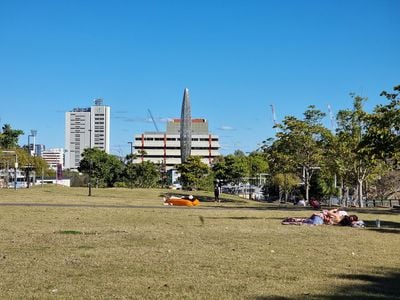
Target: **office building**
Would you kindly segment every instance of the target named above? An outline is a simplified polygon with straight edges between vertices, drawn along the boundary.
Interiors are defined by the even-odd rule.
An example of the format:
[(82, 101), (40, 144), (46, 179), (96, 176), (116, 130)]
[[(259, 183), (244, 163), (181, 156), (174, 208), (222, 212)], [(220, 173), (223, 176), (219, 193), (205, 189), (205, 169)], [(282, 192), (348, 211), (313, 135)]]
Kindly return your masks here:
[(95, 99), (95, 105), (88, 108), (75, 108), (71, 111), (66, 113), (65, 138), (65, 169), (77, 169), (82, 157), (81, 155), (85, 148), (97, 148), (109, 153), (110, 143), (110, 107), (103, 105), (103, 99)]
[(42, 159), (46, 161), (50, 168), (56, 171), (58, 165), (61, 165), (61, 168), (64, 169), (64, 152), (62, 148), (50, 148), (50, 149), (42, 151), (41, 155)]
[[(137, 156), (135, 162), (148, 161), (164, 166), (168, 169), (172, 169), (175, 165), (181, 164), (180, 123), (182, 119), (175, 119), (168, 121), (166, 132), (147, 132), (134, 136), (134, 152)], [(210, 166), (214, 158), (220, 155), (219, 150), (220, 148), (218, 136), (209, 133), (207, 120), (203, 119), (192, 119), (191, 122), (191, 156), (200, 156), (202, 161)]]
[[(35, 150), (34, 152), (35, 156), (42, 156), (42, 152), (45, 151), (46, 148), (45, 145), (41, 144), (35, 144)], [(33, 149), (33, 146), (32, 147)]]

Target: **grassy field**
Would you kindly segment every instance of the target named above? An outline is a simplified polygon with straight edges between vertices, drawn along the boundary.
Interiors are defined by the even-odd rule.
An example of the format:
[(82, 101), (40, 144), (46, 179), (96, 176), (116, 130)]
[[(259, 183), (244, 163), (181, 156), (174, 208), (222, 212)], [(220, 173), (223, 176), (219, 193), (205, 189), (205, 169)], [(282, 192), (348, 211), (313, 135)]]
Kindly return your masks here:
[[(21, 190), (0, 190), (0, 299), (258, 299), (400, 299), (400, 214), (388, 209), (357, 209), (353, 211), (369, 225), (366, 229), (326, 226), (285, 226), (280, 224), (282, 218), (289, 216), (310, 216), (312, 210), (242, 200), (224, 195), (225, 202), (217, 204), (211, 201), (211, 195), (206, 193), (194, 194), (202, 200), (200, 207), (166, 207), (162, 205), (162, 197), (172, 192), (165, 190), (93, 189), (93, 197), (87, 197), (87, 189), (54, 187), (47, 186)], [(381, 220), (381, 229), (373, 227), (377, 218)]]

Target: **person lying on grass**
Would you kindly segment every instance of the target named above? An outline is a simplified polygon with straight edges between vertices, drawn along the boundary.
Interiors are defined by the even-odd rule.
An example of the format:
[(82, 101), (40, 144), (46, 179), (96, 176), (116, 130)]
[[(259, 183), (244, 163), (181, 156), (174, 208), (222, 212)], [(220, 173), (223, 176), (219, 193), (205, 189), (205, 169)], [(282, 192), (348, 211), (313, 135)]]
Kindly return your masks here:
[(194, 199), (193, 195), (189, 195), (177, 196), (172, 196), (174, 195), (167, 197), (163, 197), (163, 200), (164, 202), (168, 200), (175, 199), (183, 199), (187, 200), (194, 201)]
[(338, 209), (333, 209), (331, 210), (323, 210), (318, 213), (314, 213), (308, 218), (295, 218), (291, 217), (289, 218), (285, 218), (282, 222), (283, 225), (324, 225), (322, 224), (328, 225), (332, 225), (351, 226), (354, 222), (358, 221), (358, 216), (354, 215), (349, 216), (345, 211)]

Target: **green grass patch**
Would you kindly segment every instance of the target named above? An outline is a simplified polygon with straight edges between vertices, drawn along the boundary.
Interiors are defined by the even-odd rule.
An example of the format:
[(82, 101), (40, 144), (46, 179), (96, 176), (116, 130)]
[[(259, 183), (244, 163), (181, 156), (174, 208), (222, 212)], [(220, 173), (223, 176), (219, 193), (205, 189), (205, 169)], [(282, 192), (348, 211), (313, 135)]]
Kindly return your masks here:
[[(162, 205), (162, 195), (172, 192), (167, 190), (94, 189), (94, 197), (87, 197), (85, 189), (50, 187), (37, 188), (28, 190), (8, 191), (0, 190), (0, 203), (25, 203), (25, 206), (0, 205), (0, 268), (3, 275), (0, 284), (0, 299), (48, 299), (54, 297), (61, 299), (254, 299), (396, 299), (400, 293), (400, 262), (397, 255), (400, 244), (400, 218), (398, 212), (385, 209), (352, 209), (369, 227), (362, 229), (328, 226), (281, 226), (281, 220), (288, 216), (310, 216), (313, 210), (248, 201), (224, 195), (226, 201), (221, 204), (203, 200), (199, 207), (166, 207)], [(202, 199), (212, 199), (212, 195), (203, 192), (195, 194)], [(377, 218), (381, 219), (381, 228), (373, 227)], [(28, 203), (37, 203), (50, 206), (35, 206)]]
[(63, 231), (58, 231), (54, 233), (63, 234), (68, 234), (73, 235), (82, 234), (82, 232), (74, 230), (61, 230)]

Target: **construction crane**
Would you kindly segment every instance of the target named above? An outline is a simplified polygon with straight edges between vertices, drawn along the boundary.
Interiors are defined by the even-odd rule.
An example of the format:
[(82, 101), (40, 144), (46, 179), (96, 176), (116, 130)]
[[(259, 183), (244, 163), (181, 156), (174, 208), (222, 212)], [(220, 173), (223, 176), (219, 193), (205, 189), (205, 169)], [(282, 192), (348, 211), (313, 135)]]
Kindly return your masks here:
[(276, 126), (278, 125), (277, 121), (276, 116), (274, 105), (270, 105), (272, 113), (273, 123), (276, 131), (278, 131), (278, 128)]
[(159, 133), (159, 130), (154, 118), (149, 108), (148, 111), (153, 123), (157, 133), (158, 131)]
[(336, 128), (336, 124), (332, 110), (331, 106), (329, 103), (328, 106), (329, 115), (331, 123), (331, 128), (333, 132)]

